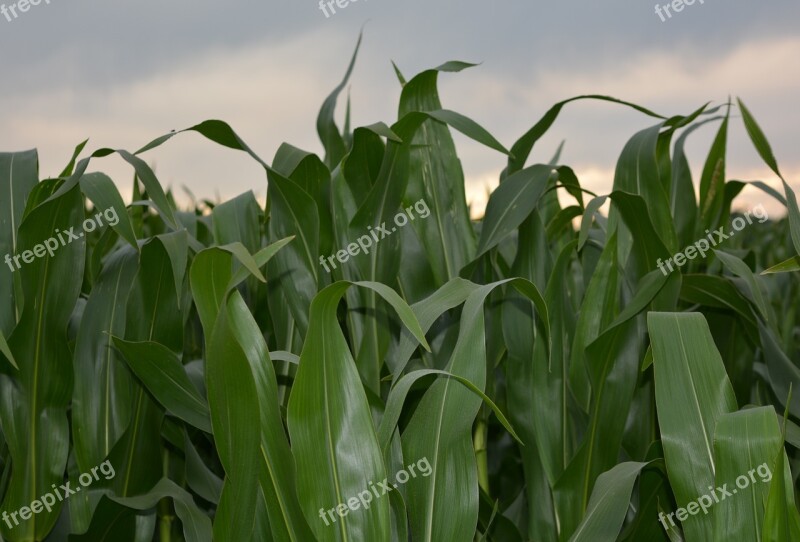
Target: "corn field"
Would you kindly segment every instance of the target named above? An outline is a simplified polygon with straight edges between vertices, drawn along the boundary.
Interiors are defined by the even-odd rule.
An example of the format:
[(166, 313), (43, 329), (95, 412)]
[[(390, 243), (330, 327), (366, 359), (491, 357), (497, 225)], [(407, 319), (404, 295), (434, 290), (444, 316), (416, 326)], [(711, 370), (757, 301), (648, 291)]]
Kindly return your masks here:
[[(356, 62), (357, 47), (346, 75), (322, 105), (317, 122), (324, 158), (285, 143), (268, 163), (220, 119), (160, 136), (137, 151), (79, 146), (58, 178), (39, 179), (37, 151), (0, 153), (0, 312), (0, 541), (290, 541), (551, 542), (582, 541), (799, 541), (800, 529), (796, 492), (800, 463), (800, 280), (800, 209), (787, 180), (779, 192), (762, 182), (731, 181), (726, 170), (728, 132), (744, 130), (767, 167), (784, 180), (767, 139), (741, 99), (706, 105), (684, 115), (669, 116), (608, 96), (578, 96), (558, 103), (508, 148), (470, 118), (442, 107), (436, 83), (472, 65), (453, 61), (407, 79), (396, 70), (402, 90), (396, 122), (350, 128), (350, 101), (342, 129), (335, 122), (336, 105)], [(197, 153), (217, 144), (264, 166), (266, 205), (249, 192), (224, 202), (201, 200), (180, 206), (148, 163), (148, 152), (188, 132), (199, 133)], [(592, 194), (554, 150), (536, 147), (565, 108), (595, 108), (599, 103), (640, 113), (642, 129), (621, 149), (610, 193)], [(508, 158), (481, 220), (471, 219), (453, 129)], [(785, 219), (734, 211), (734, 200), (747, 185), (786, 207)], [(710, 123), (718, 132), (695, 180), (684, 147), (695, 130)], [(127, 206), (113, 180), (94, 169), (113, 154), (130, 164), (134, 196)]]

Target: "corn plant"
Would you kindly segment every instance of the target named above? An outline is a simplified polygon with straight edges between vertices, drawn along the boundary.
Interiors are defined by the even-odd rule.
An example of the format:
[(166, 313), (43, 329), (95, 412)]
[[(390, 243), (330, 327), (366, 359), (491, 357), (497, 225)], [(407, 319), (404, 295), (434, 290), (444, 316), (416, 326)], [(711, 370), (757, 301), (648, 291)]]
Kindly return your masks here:
[[(472, 66), (452, 61), (407, 79), (396, 69), (402, 90), (396, 122), (350, 128), (350, 103), (342, 130), (334, 122), (337, 102), (356, 62), (357, 47), (345, 77), (323, 104), (317, 121), (324, 157), (284, 143), (268, 163), (223, 121), (211, 120), (160, 136), (135, 152), (79, 145), (58, 178), (39, 179), (37, 151), (0, 153), (0, 257), (8, 255), (0, 270), (0, 539), (10, 541), (498, 541), (800, 541), (800, 517), (795, 499), (800, 443), (800, 346), (799, 319), (800, 217), (796, 198), (754, 117), (740, 100), (669, 117), (609, 96), (578, 96), (558, 103), (508, 148), (470, 118), (442, 107), (436, 82)], [(267, 192), (265, 207), (249, 192), (224, 202), (199, 201), (180, 207), (147, 163), (148, 151), (191, 131), (264, 167)], [(621, 150), (610, 193), (599, 195), (584, 189), (574, 169), (536, 147), (564, 110), (600, 101), (641, 112), (643, 127)], [(481, 220), (471, 218), (452, 129), (508, 158)], [(782, 193), (760, 182), (731, 180), (726, 169), (727, 137), (737, 116), (764, 162), (783, 182)], [(788, 215), (780, 220), (734, 211), (733, 201), (748, 184), (784, 205)], [(133, 168), (133, 201), (126, 206), (113, 180), (89, 168), (114, 153)], [(718, 128), (697, 184), (684, 148), (693, 131), (707, 124)]]

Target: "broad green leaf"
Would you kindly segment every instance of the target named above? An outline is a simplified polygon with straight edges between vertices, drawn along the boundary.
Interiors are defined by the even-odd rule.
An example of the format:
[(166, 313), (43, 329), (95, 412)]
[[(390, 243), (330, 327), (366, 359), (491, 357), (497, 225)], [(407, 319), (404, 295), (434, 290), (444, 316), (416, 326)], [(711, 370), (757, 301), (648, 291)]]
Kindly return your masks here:
[[(100, 173), (90, 173), (83, 175), (80, 181), (81, 190), (94, 203), (94, 213), (102, 213), (103, 225), (109, 225), (134, 248), (138, 250), (138, 244), (131, 220), (123, 200), (115, 184), (107, 175)], [(110, 223), (116, 218), (116, 224)]]
[[(354, 133), (352, 149), (345, 158), (339, 173), (344, 175), (344, 181), (349, 187), (352, 195), (357, 201), (357, 205), (361, 204), (371, 190), (375, 180), (379, 174), (385, 151), (385, 146), (379, 134), (364, 128), (357, 128)], [(402, 144), (402, 140), (392, 132), (393, 137), (388, 140)], [(334, 215), (339, 211), (338, 206), (334, 203), (331, 210)], [(352, 216), (347, 221), (348, 225)]]
[(108, 258), (88, 300), (78, 335), (73, 362), (75, 381), (72, 399), (72, 430), (76, 460), (82, 473), (101, 463), (124, 433), (131, 419), (131, 376), (112, 344), (112, 336), (125, 334), (128, 300), (139, 266), (139, 252), (129, 247), (122, 247)]
[(578, 529), (570, 539), (570, 542), (611, 542), (616, 541), (628, 508), (634, 484), (640, 473), (647, 463), (626, 462), (618, 465), (599, 476), (591, 497), (585, 517)]
[[(13, 467), (0, 511), (14, 512), (51, 490), (51, 485), (61, 481), (65, 472), (70, 445), (67, 410), (72, 392), (71, 356), (66, 331), (70, 316), (80, 293), (80, 281), (68, 279), (84, 275), (85, 239), (80, 238), (54, 252), (33, 259), (19, 271), (25, 303), (17, 325), (8, 339), (8, 347), (19, 364), (19, 371), (11, 375), (0, 374), (0, 422)], [(37, 193), (38, 203), (19, 226), (15, 245), (18, 252), (24, 254), (53, 235), (55, 231), (79, 227), (84, 218), (83, 200), (76, 187), (58, 198), (40, 202), (52, 192), (42, 190)], [(28, 540), (42, 540), (53, 527), (58, 517), (60, 505), (50, 511), (42, 511), (12, 530), (4, 523), (0, 524), (0, 531), (9, 541)], [(57, 185), (51, 184), (48, 188), (54, 190)]]
[(312, 539), (311, 531), (303, 516), (297, 496), (295, 465), (284, 428), (277, 396), (277, 384), (266, 343), (258, 326), (240, 295), (234, 291), (227, 304), (227, 309), (232, 331), (247, 358), (254, 380), (259, 404), (260, 422), (259, 477), (272, 535), (275, 540), (301, 541)]
[[(572, 442), (568, 422), (570, 399), (568, 384), (568, 351), (571, 305), (568, 299), (568, 267), (572, 262), (577, 241), (572, 241), (562, 251), (553, 267), (545, 293), (549, 312), (552, 337), (552, 351), (548, 358), (544, 343), (535, 331), (532, 309), (514, 298), (505, 301), (503, 309), (503, 336), (510, 355), (506, 364), (508, 413), (527, 445), (522, 453), (523, 469), (526, 479), (535, 481), (526, 485), (525, 491), (528, 509), (528, 537), (550, 541), (557, 540), (558, 532), (551, 488), (563, 471), (572, 455)], [(531, 246), (527, 266), (539, 253)], [(525, 250), (520, 250), (518, 258), (525, 257)], [(536, 270), (528, 270), (528, 276), (536, 274)]]
[(213, 432), (218, 453), (226, 474), (218, 510), (214, 523), (214, 538), (228, 538), (232, 540), (249, 540), (254, 527), (256, 500), (258, 492), (258, 477), (253, 475), (259, 470), (259, 432), (252, 430), (253, 422), (260, 419), (259, 404), (255, 382), (247, 358), (232, 329), (233, 325), (225, 309), (227, 300), (223, 300), (211, 334), (207, 338), (206, 371), (206, 385)]
[(320, 225), (318, 230), (319, 240), (319, 250), (321, 254), (329, 254), (333, 249), (333, 239), (332, 216), (330, 207), (331, 173), (321, 159), (314, 154), (296, 148), (284, 142), (276, 153), (273, 163), (273, 168), (282, 175), (292, 180), (314, 199), (317, 207)]
[(311, 196), (293, 181), (277, 173), (270, 172), (268, 192), (270, 202), (269, 236), (272, 240), (295, 236), (295, 240), (272, 260), (268, 268), (268, 272), (272, 279), (285, 296), (292, 316), (297, 324), (301, 335), (305, 335), (308, 324), (308, 308), (318, 289), (320, 268), (319, 253), (320, 217), (317, 205)]
[[(251, 274), (259, 280), (265, 281), (260, 269), (269, 262), (272, 257), (292, 240), (284, 239), (266, 247), (254, 256), (239, 242), (221, 247), (215, 247), (202, 251), (195, 257), (190, 270), (190, 280), (193, 297), (204, 330), (208, 336), (213, 329), (221, 307), (228, 292), (235, 288)], [(234, 259), (243, 265), (235, 273), (232, 269)]]
[[(657, 413), (669, 479), (679, 507), (683, 507), (705, 493), (715, 481), (716, 466), (713, 449), (713, 440), (718, 420), (725, 414), (736, 411), (737, 407), (734, 393), (706, 322), (702, 315), (694, 313), (665, 313), (651, 312), (648, 316), (648, 325), (653, 349)], [(690, 516), (683, 524), (687, 540), (712, 540), (712, 524), (697, 516)]]
[(114, 345), (120, 352), (132, 371), (145, 387), (166, 410), (193, 426), (209, 433), (211, 432), (208, 408), (205, 400), (191, 382), (180, 360), (177, 356), (164, 346), (153, 342), (129, 342), (114, 337)]
[[(483, 143), (506, 152), (488, 133), (468, 119), (447, 111), (443, 111), (437, 87), (439, 73), (447, 66), (441, 66), (437, 69), (424, 71), (405, 84), (400, 98), (399, 111), (400, 117), (415, 111), (435, 112), (432, 120), (426, 122), (412, 135), (407, 189), (403, 199), (404, 208), (423, 200), (430, 211), (430, 215), (422, 220), (416, 220), (410, 224), (418, 236), (425, 253), (425, 261), (420, 260), (416, 267), (429, 267), (434, 279), (433, 286), (438, 287), (457, 275), (459, 270), (474, 257), (476, 240), (470, 224), (469, 210), (466, 205), (464, 177), (451, 132), (442, 122), (448, 122), (455, 128), (461, 123), (471, 125), (472, 129), (483, 133)], [(468, 65), (459, 63), (450, 66), (457, 72)], [(465, 127), (456, 128), (463, 131)]]
[[(18, 235), (27, 201), (29, 195), (38, 182), (38, 153), (34, 150), (16, 153), (0, 153), (0, 216), (0, 257), (4, 258), (0, 271), (0, 332), (8, 337), (19, 319), (23, 300), (15, 297), (14, 288), (15, 278), (20, 272), (15, 263), (9, 264), (9, 260), (21, 253), (18, 248), (19, 242)], [(46, 237), (50, 237), (53, 232), (48, 232)]]
[[(783, 439), (775, 414), (774, 407), (751, 408), (719, 417), (715, 432), (714, 447), (716, 470), (714, 487), (729, 489), (732, 496), (722, 498), (721, 491), (714, 495), (721, 499), (719, 503), (705, 492), (705, 498), (698, 496), (698, 503), (704, 505), (701, 510), (703, 516), (710, 507), (708, 518), (713, 518), (714, 540), (723, 541), (734, 539), (739, 540), (759, 540), (763, 528), (765, 507), (770, 482), (773, 478), (772, 467), (776, 449), (782, 448)], [(778, 472), (775, 476), (779, 477), (783, 474)]]
[[(162, 239), (154, 236), (141, 246), (139, 265), (126, 308), (125, 340), (135, 342), (157, 342), (175, 352), (182, 351), (184, 338), (183, 325), (173, 273), (173, 262)], [(126, 497), (145, 494), (164, 476), (163, 468), (153, 468), (154, 465), (163, 465), (164, 446), (161, 439), (162, 425), (166, 423), (163, 410), (135, 378), (131, 378), (131, 417), (127, 428), (109, 454), (108, 459), (118, 474), (108, 483), (115, 496)], [(142, 516), (132, 509), (114, 508), (118, 512), (123, 523), (133, 520), (133, 527), (129, 529), (128, 538), (135, 540), (144, 540), (152, 536), (155, 525), (155, 516)]]
[(644, 333), (644, 318), (635, 318), (657, 300), (659, 293), (669, 285), (669, 279), (656, 270), (647, 275), (640, 281), (638, 289), (633, 297), (608, 328), (586, 348), (587, 367), (593, 392), (589, 421), (585, 437), (577, 454), (555, 486), (555, 491), (562, 532), (568, 534), (577, 527), (577, 522), (588, 506), (591, 491), (600, 475), (614, 466), (618, 459), (623, 444), (626, 419), (631, 408), (642, 359), (645, 355), (644, 346), (638, 338)]
[[(338, 282), (321, 291), (314, 300), (310, 309), (309, 328), (288, 406), (288, 427), (298, 471), (297, 490), (301, 506), (317, 540), (386, 540), (389, 536), (389, 499), (376, 499), (369, 507), (350, 511), (343, 517), (333, 516), (335, 521), (327, 519), (324, 513), (370, 489), (370, 484), (386, 478), (386, 470), (367, 401), (352, 355), (336, 320), (336, 307), (351, 283)], [(386, 285), (362, 282), (355, 284), (374, 290), (392, 305), (420, 343), (428, 349), (424, 335), (410, 308)], [(359, 457), (355, 464), (351, 457)]]
[[(661, 245), (665, 246), (664, 252), (677, 250), (677, 235), (671, 213), (669, 197), (669, 186), (662, 184), (661, 176), (663, 172), (658, 160), (658, 152), (662, 123), (641, 131), (634, 135), (625, 146), (618, 160), (615, 173), (613, 198), (617, 205), (613, 206), (609, 214), (609, 230), (614, 231), (620, 228), (618, 243), (622, 262), (626, 264), (631, 243), (631, 235), (644, 237), (645, 246), (652, 245)], [(636, 271), (639, 276), (655, 267), (655, 257), (650, 253), (646, 263), (641, 261), (643, 255), (636, 259), (637, 264)], [(638, 227), (645, 227), (651, 223), (653, 227), (643, 231)], [(636, 210), (625, 212), (630, 205)], [(620, 223), (620, 213), (624, 221), (624, 225)], [(639, 209), (641, 201), (645, 209)], [(636, 196), (642, 199), (637, 201)], [(648, 264), (652, 265), (643, 269)]]
[(492, 195), (488, 202), (480, 239), (477, 249), (476, 258), (481, 256), (494, 247), (506, 236), (519, 227), (523, 220), (529, 216), (537, 204), (552, 176), (554, 171), (551, 166), (541, 165), (534, 165), (519, 172), (507, 178)]
[[(430, 386), (420, 402), (402, 436), (403, 454), (406, 459), (412, 461), (428, 460), (432, 467), (432, 473), (429, 477), (413, 478), (406, 485), (412, 536), (420, 540), (460, 540), (473, 535), (478, 518), (478, 490), (475, 457), (470, 437), (471, 427), (482, 401), (462, 387), (453, 387), (449, 379), (438, 379)], [(473, 292), (466, 301), (462, 314), (458, 341), (445, 370), (468, 380), (481, 390), (486, 384), (486, 354), (483, 303), (494, 288), (504, 284), (513, 285), (535, 303), (545, 328), (543, 335), (550, 352), (549, 316), (544, 300), (534, 285), (527, 280), (518, 279), (511, 281), (502, 281), (481, 287)]]
[(261, 234), (259, 227), (261, 223), (261, 211), (253, 193), (249, 191), (215, 207), (212, 213), (212, 220), (214, 231), (214, 238), (219, 245), (225, 245), (239, 242), (253, 255), (260, 249)]
[(617, 261), (617, 236), (613, 233), (604, 249), (587, 288), (582, 303), (583, 308), (579, 313), (572, 345), (568, 372), (570, 388), (581, 408), (588, 412), (591, 398), (591, 388), (585, 356), (585, 349), (610, 324), (617, 309), (619, 272)]

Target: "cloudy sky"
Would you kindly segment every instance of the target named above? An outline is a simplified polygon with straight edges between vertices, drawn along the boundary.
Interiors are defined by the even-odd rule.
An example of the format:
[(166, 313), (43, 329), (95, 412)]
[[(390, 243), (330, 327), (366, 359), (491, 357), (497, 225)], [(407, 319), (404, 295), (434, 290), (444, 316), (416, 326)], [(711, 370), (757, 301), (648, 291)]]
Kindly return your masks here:
[[(344, 73), (360, 28), (365, 24), (364, 43), (350, 86), (354, 125), (396, 121), (400, 89), (390, 64), (393, 59), (407, 77), (451, 59), (482, 63), (462, 73), (441, 75), (440, 89), (444, 106), (477, 120), (508, 147), (555, 102), (582, 93), (607, 94), (641, 104), (665, 115), (686, 114), (708, 101), (721, 104), (729, 95), (742, 97), (767, 132), (786, 177), (800, 185), (800, 25), (800, 1), (791, 0), (699, 0), (663, 22), (655, 10), (656, 2), (625, 0), (494, 1), (460, 0), (358, 0), (326, 17), (315, 0), (190, 0), (155, 1), (45, 0), (21, 14), (15, 0), (0, 0), (18, 17), (0, 15), (0, 151), (39, 148), (42, 175), (58, 174), (77, 143), (89, 137), (89, 150), (105, 146), (134, 150), (158, 135), (212, 118), (225, 119), (268, 162), (283, 141), (320, 153), (314, 125), (319, 106)], [(618, 106), (594, 102), (571, 104), (531, 158), (546, 162), (561, 140), (567, 140), (562, 160), (575, 168), (587, 189), (609, 191), (615, 162), (626, 140), (653, 120)], [(146, 155), (165, 185), (189, 187), (197, 196), (229, 198), (247, 190), (265, 194), (264, 171), (245, 155), (206, 143), (196, 134), (187, 134)], [(493, 186), (504, 163), (502, 156), (456, 136), (467, 179), (469, 200), (480, 210), (487, 186)], [(753, 151), (738, 117), (732, 121), (729, 178), (774, 182)], [(117, 157), (95, 161), (90, 169), (108, 172), (129, 196), (132, 173)], [(698, 131), (688, 152), (697, 172), (716, 128), (712, 125)], [(749, 191), (739, 203), (743, 208), (761, 201), (778, 211), (760, 192)]]

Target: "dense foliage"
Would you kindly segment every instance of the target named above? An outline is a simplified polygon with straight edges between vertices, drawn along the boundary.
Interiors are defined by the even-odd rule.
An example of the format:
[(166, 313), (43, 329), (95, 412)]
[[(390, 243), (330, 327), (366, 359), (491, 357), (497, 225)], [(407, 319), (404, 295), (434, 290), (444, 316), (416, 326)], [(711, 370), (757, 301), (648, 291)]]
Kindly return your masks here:
[[(783, 194), (759, 182), (750, 183), (788, 208), (788, 219), (761, 220), (731, 211), (734, 199), (748, 183), (726, 179), (728, 123), (736, 111), (762, 159), (780, 177), (778, 165), (754, 118), (740, 101), (667, 118), (638, 106), (603, 96), (581, 96), (557, 104), (508, 150), (474, 121), (442, 107), (437, 92), (438, 75), (471, 67), (454, 61), (404, 81), (397, 122), (354, 128), (335, 126), (335, 104), (352, 71), (324, 103), (317, 122), (325, 158), (285, 144), (267, 164), (221, 120), (189, 127), (214, 143), (246, 153), (265, 168), (268, 189), (265, 209), (250, 192), (218, 204), (203, 200), (182, 212), (147, 164), (148, 151), (181, 135), (169, 132), (134, 153), (103, 148), (82, 159), (85, 142), (58, 178), (39, 180), (36, 151), (0, 154), (0, 258), (0, 335), (0, 538), (9, 541), (313, 541), (513, 541), (800, 540), (795, 481), (800, 469), (800, 389), (798, 314), (800, 219), (795, 195), (785, 181)], [(536, 143), (557, 120), (561, 109), (599, 100), (638, 110), (647, 125), (623, 148), (609, 195), (590, 194), (557, 155), (529, 166)], [(509, 157), (482, 220), (471, 220), (451, 128)], [(694, 129), (709, 122), (719, 127), (696, 190), (683, 146)], [(133, 203), (126, 206), (110, 177), (87, 168), (111, 153), (124, 158), (135, 171)], [(718, 230), (738, 233), (716, 244)]]

